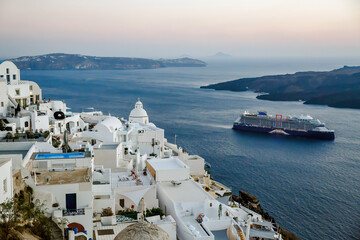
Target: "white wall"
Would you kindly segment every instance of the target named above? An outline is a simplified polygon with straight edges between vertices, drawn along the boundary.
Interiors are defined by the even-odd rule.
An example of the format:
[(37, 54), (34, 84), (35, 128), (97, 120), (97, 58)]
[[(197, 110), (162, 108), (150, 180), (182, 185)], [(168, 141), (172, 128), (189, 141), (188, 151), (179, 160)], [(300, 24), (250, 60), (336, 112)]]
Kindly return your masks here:
[(0, 79), (0, 118), (1, 116), (5, 117), (7, 112), (7, 108), (9, 104), (8, 94), (7, 83), (3, 80)]
[[(17, 84), (15, 85), (8, 85), (8, 94), (13, 98), (16, 100), (17, 99), (21, 99), (20, 105), (22, 106), (20, 107), (24, 107), (24, 104), (22, 99), (26, 99), (26, 105), (29, 105), (30, 103), (30, 93), (29, 84)], [(18, 95), (16, 90), (19, 90), (19, 94)]]
[(32, 115), (32, 127), (34, 132), (35, 130), (42, 131), (40, 130), (45, 131), (49, 130), (49, 116), (47, 115), (38, 116), (35, 111)]
[[(173, 222), (162, 222), (156, 223), (156, 225), (163, 229), (166, 233), (167, 232), (172, 240), (177, 240), (176, 229), (176, 223), (175, 221)], [(172, 218), (170, 214), (168, 217)]]
[(113, 148), (109, 149), (105, 148), (94, 148), (94, 164), (97, 165), (103, 165), (104, 168), (117, 168), (117, 163), (119, 158), (120, 158), (119, 154), (121, 153), (121, 145), (119, 144), (117, 148)]
[[(20, 78), (20, 71), (13, 62), (7, 61), (5, 61), (0, 64), (0, 77), (2, 77), (8, 81), (7, 78), (8, 80), (7, 76), (9, 76), (10, 84), (16, 84), (19, 82)], [(14, 80), (14, 76), (15, 74), (15, 78)]]
[(116, 214), (115, 209), (115, 199), (113, 198), (107, 197), (109, 198), (103, 198), (95, 199), (94, 197), (93, 206), (93, 212), (96, 213), (101, 213), (102, 211), (102, 209), (110, 207), (112, 210), (114, 214)]
[(190, 167), (190, 174), (193, 175), (204, 175), (205, 172), (204, 167), (204, 163), (205, 163), (204, 159), (199, 156), (195, 155), (191, 155), (187, 157), (189, 158), (188, 159), (185, 163)]
[[(12, 162), (11, 158), (4, 158), (3, 159), (1, 155), (0, 162), (0, 203), (4, 202), (7, 198), (12, 198), (13, 194), (13, 187), (12, 168)], [(6, 186), (3, 186), (5, 182)]]
[[(31, 122), (30, 116), (22, 116), (24, 117), (11, 118), (7, 118), (8, 122), (10, 123), (14, 123), (16, 124), (16, 128), (20, 130), (24, 130), (25, 131), (30, 130), (30, 124), (31, 126), (30, 120)], [(27, 123), (27, 128), (25, 125), (26, 121)]]

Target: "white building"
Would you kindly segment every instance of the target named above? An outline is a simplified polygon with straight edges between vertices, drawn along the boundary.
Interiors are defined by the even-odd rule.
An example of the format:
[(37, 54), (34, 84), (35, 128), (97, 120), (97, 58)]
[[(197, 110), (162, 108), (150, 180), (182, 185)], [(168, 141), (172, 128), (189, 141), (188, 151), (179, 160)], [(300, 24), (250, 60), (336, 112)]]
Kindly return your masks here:
[(12, 163), (12, 159), (9, 157), (4, 158), (0, 156), (0, 203), (1, 203), (13, 197), (13, 186)]
[(0, 64), (0, 79), (4, 79), (6, 81), (8, 88), (8, 95), (16, 101), (20, 106), (20, 107), (24, 109), (31, 104), (35, 104), (37, 102), (41, 101), (42, 97), (42, 92), (38, 84), (32, 81), (24, 81), (20, 79), (20, 71), (15, 64), (9, 61), (5, 61)]
[[(35, 184), (34, 189), (34, 196), (46, 204), (48, 211), (52, 214), (55, 221), (61, 222), (61, 219), (66, 218), (68, 222), (67, 226), (73, 223), (80, 224), (87, 233), (87, 238), (92, 238), (93, 232), (92, 215), (93, 217), (93, 202), (92, 179), (92, 158), (85, 157), (85, 153), (55, 153), (53, 154), (36, 154), (32, 159), (32, 178)], [(78, 234), (83, 235), (83, 233)]]

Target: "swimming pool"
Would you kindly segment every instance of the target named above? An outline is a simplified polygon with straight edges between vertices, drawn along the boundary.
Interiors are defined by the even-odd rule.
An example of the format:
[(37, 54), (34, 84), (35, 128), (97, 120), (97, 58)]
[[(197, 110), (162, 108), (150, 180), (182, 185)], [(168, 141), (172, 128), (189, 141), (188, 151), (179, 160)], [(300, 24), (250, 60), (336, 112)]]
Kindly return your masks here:
[(38, 154), (35, 159), (37, 160), (46, 159), (60, 159), (77, 158), (83, 158), (85, 157), (85, 153), (81, 152), (77, 152), (79, 153), (63, 153), (45, 154)]

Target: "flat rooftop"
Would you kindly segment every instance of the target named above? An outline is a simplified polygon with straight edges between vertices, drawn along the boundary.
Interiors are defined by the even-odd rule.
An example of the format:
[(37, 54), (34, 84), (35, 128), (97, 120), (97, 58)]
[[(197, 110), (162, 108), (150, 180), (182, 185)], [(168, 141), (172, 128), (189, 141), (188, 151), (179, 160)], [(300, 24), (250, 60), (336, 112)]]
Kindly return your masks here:
[(28, 152), (28, 150), (0, 150), (0, 158), (2, 154), (3, 155), (8, 155), (17, 154), (21, 154), (22, 156), (22, 158), (24, 158)]
[(175, 202), (195, 202), (207, 200), (212, 200), (212, 197), (205, 192), (206, 191), (201, 188), (201, 186), (192, 180), (188, 180), (184, 181), (182, 180), (180, 185), (174, 185), (170, 182), (165, 182), (157, 183), (158, 187), (164, 190), (164, 191), (168, 196), (171, 199)]
[(150, 185), (155, 184), (155, 182), (152, 178), (151, 174), (144, 175), (142, 174), (144, 173), (139, 171), (137, 180), (133, 175), (132, 175), (130, 171), (126, 172), (120, 172), (112, 171), (111, 174), (111, 184), (112, 188), (122, 187), (126, 187), (142, 185)]
[(91, 178), (91, 170), (89, 169), (77, 169), (79, 170), (67, 171), (36, 171), (36, 185), (47, 185), (64, 184), (68, 184), (85, 182), (89, 182)]
[(154, 169), (155, 170), (164, 170), (175, 169), (179, 169), (190, 168), (182, 162), (182, 161), (177, 158), (166, 158), (164, 159), (150, 159), (147, 161)]

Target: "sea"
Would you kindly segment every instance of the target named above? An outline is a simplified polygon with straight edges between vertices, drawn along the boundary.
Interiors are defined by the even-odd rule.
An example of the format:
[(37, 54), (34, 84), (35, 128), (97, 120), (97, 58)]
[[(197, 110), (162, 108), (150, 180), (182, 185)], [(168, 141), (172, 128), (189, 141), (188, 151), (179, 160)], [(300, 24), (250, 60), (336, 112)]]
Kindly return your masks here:
[[(166, 68), (137, 70), (71, 70), (21, 71), (21, 79), (36, 81), (43, 90), (43, 98), (55, 100), (64, 100), (74, 113), (93, 109), (100, 110), (105, 114), (127, 118), (138, 98), (142, 101), (151, 121), (159, 127), (165, 129), (165, 136), (169, 142), (175, 142), (189, 153), (202, 156), (211, 166), (210, 171), (213, 178), (230, 187), (236, 196), (240, 190), (248, 192), (260, 200), (262, 207), (274, 217), (279, 225), (303, 239), (337, 239), (360, 239), (360, 110), (335, 108), (318, 105), (306, 105), (301, 102), (257, 100), (254, 92), (217, 91), (209, 89), (199, 89), (203, 85), (247, 77), (256, 77), (264, 75), (294, 73), (300, 71), (325, 71), (343, 67), (345, 65), (360, 65), (360, 59), (320, 58), (298, 58), (294, 59), (276, 58), (230, 58), (226, 59), (206, 59), (207, 67)], [(335, 130), (336, 137), (334, 141), (326, 141), (239, 132), (232, 129), (233, 121), (245, 110), (251, 111), (264, 110), (270, 114), (297, 115), (310, 115), (323, 121), (330, 128)]]

